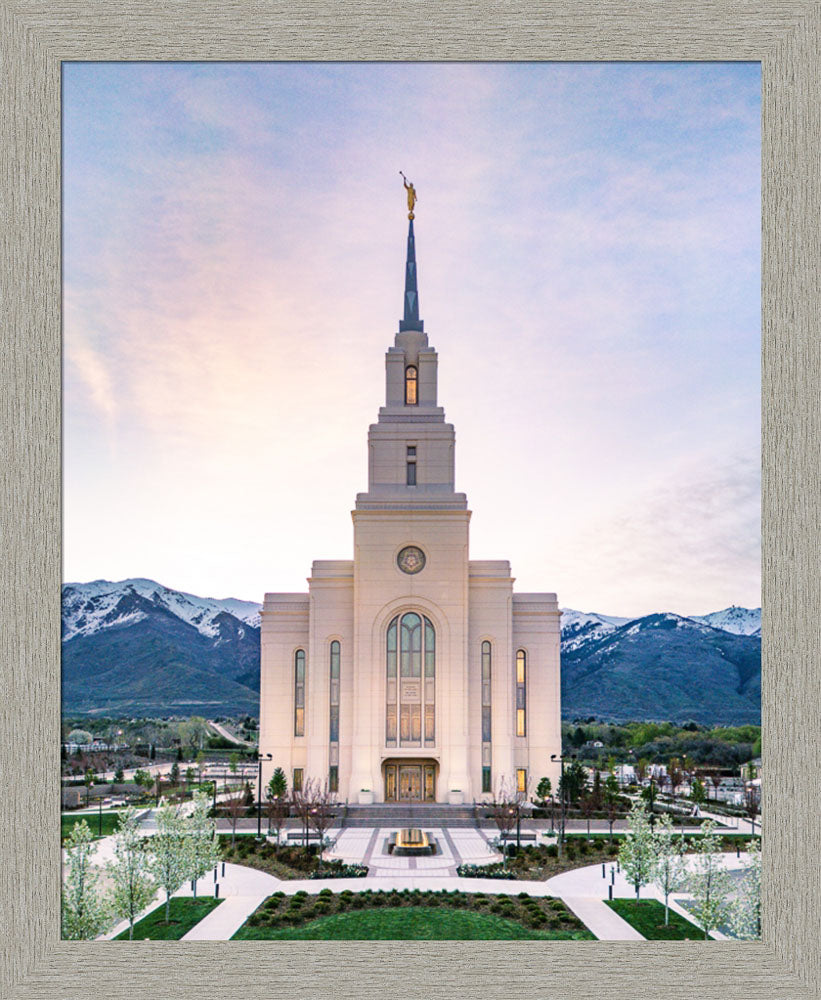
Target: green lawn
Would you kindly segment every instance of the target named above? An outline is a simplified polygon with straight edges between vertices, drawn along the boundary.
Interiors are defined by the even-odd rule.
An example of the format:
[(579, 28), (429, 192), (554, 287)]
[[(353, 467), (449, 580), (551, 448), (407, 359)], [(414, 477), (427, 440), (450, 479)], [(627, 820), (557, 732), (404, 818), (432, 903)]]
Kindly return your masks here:
[(316, 919), (301, 926), (289, 928), (253, 927), (245, 925), (236, 932), (232, 940), (436, 940), (552, 939), (556, 940), (591, 939), (592, 935), (576, 931), (540, 931), (528, 928), (517, 922), (494, 915), (470, 911), (428, 907), (400, 907), (341, 913)]
[(669, 916), (669, 926), (664, 924), (664, 905), (656, 900), (636, 900), (620, 898), (605, 901), (614, 911), (632, 926), (648, 940), (704, 940), (704, 934), (696, 925), (670, 909)]
[[(76, 824), (84, 820), (88, 825), (95, 838), (100, 837), (99, 830), (100, 817), (98, 812), (81, 814), (73, 813), (61, 813), (61, 839), (64, 843)], [(110, 810), (102, 812), (102, 837), (112, 834), (117, 830), (118, 822), (121, 811), (115, 810)]]
[[(195, 899), (188, 897), (173, 897), (170, 902), (170, 924), (165, 923), (165, 904), (163, 904), (134, 925), (133, 940), (179, 940), (201, 920), (224, 900), (211, 897), (203, 897)], [(129, 934), (127, 929), (113, 940), (129, 940)]]

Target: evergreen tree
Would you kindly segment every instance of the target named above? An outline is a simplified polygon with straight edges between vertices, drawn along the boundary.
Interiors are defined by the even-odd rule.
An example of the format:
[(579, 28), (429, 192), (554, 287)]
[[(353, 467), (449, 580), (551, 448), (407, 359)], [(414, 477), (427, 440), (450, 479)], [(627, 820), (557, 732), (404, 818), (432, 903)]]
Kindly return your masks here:
[(686, 885), (687, 891), (693, 896), (694, 902), (692, 913), (694, 920), (704, 932), (705, 939), (709, 938), (710, 932), (723, 924), (730, 918), (730, 907), (729, 898), (732, 887), (732, 878), (722, 862), (720, 851), (720, 839), (715, 833), (715, 823), (711, 819), (703, 824), (694, 864), (687, 876)]
[(114, 839), (114, 860), (108, 864), (107, 870), (112, 882), (110, 904), (115, 918), (129, 920), (129, 939), (133, 938), (134, 919), (154, 900), (156, 888), (149, 871), (150, 854), (145, 850), (144, 838), (138, 832), (137, 810), (131, 807), (121, 815)]
[(686, 868), (683, 860), (684, 842), (682, 837), (674, 838), (672, 818), (666, 814), (659, 821), (654, 829), (655, 867), (653, 881), (658, 887), (664, 897), (665, 915), (665, 925), (669, 925), (669, 895), (683, 885), (686, 872)]
[(629, 830), (619, 847), (619, 863), (627, 879), (634, 887), (638, 900), (641, 887), (651, 882), (655, 875), (656, 847), (648, 815), (642, 803), (636, 803), (629, 814)]
[(744, 940), (761, 939), (761, 856), (759, 840), (753, 838), (748, 847), (749, 866), (745, 871), (739, 887), (739, 895), (731, 907), (730, 927), (734, 936)]
[(121, 785), (124, 781), (124, 772), (122, 766), (119, 766), (115, 772), (114, 777), (114, 782)]
[(99, 891), (99, 870), (91, 863), (96, 850), (93, 836), (86, 822), (83, 820), (74, 825), (66, 845), (66, 876), (62, 889), (62, 938), (69, 940), (86, 940), (96, 938), (110, 922), (110, 916), (104, 900)]
[(287, 780), (284, 772), (281, 767), (277, 767), (274, 771), (272, 776), (268, 784), (269, 795), (272, 797), (286, 798), (287, 794)]

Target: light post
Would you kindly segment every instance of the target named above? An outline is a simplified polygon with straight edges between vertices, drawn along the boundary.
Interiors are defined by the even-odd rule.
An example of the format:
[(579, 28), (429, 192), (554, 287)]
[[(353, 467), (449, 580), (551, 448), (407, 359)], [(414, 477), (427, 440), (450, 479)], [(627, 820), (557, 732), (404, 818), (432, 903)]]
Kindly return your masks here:
[[(263, 756), (260, 752), (258, 755), (258, 790), (257, 801), (258, 827), (256, 840), (261, 842), (261, 810), (262, 788), (262, 770)], [(269, 760), (273, 760), (273, 755), (269, 753), (264, 755), (265, 759)]]
[[(568, 758), (561, 754), (551, 754), (551, 761), (559, 760), (561, 763), (561, 812), (560, 823), (559, 846), (559, 856), (563, 856), (563, 848), (565, 837), (566, 803), (566, 797), (567, 793), (565, 775), (565, 760)], [(571, 754), (569, 759), (576, 760), (576, 754)]]

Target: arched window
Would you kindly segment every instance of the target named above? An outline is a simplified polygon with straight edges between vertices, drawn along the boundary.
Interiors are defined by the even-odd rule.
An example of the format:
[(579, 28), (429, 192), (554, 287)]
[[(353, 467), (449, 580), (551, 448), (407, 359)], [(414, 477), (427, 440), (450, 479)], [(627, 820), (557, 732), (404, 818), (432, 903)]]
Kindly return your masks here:
[(526, 677), (527, 667), (525, 651), (520, 649), (516, 654), (516, 736), (522, 737), (526, 736)]
[(305, 735), (305, 650), (299, 649), (295, 652), (294, 663), (294, 736), (301, 737)]
[(408, 612), (393, 619), (388, 627), (386, 639), (386, 745), (391, 746), (435, 746), (435, 631), (431, 622), (425, 617), (413, 612)]
[(415, 365), (408, 365), (405, 370), (405, 404), (410, 405), (416, 405), (418, 402), (418, 371)]

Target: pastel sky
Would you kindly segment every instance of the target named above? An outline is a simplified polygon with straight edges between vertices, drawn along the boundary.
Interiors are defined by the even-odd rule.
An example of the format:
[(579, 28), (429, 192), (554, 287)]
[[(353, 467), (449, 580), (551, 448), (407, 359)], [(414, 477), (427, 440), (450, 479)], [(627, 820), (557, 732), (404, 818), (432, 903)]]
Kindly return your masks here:
[(760, 602), (759, 518), (760, 364), (760, 73), (758, 64), (89, 64), (64, 66), (64, 580), (148, 578), (197, 595), (261, 600), (265, 591), (304, 590), (313, 558), (351, 558), (354, 494), (367, 488), (366, 433), (384, 399), (384, 358), (401, 314), (407, 211), (400, 169), (418, 189), (416, 234), (421, 316), (439, 359), (440, 402), (457, 431), (457, 488), (469, 495), (472, 558), (509, 558), (519, 590), (556, 591), (563, 606), (631, 617), (663, 609), (690, 615)]

